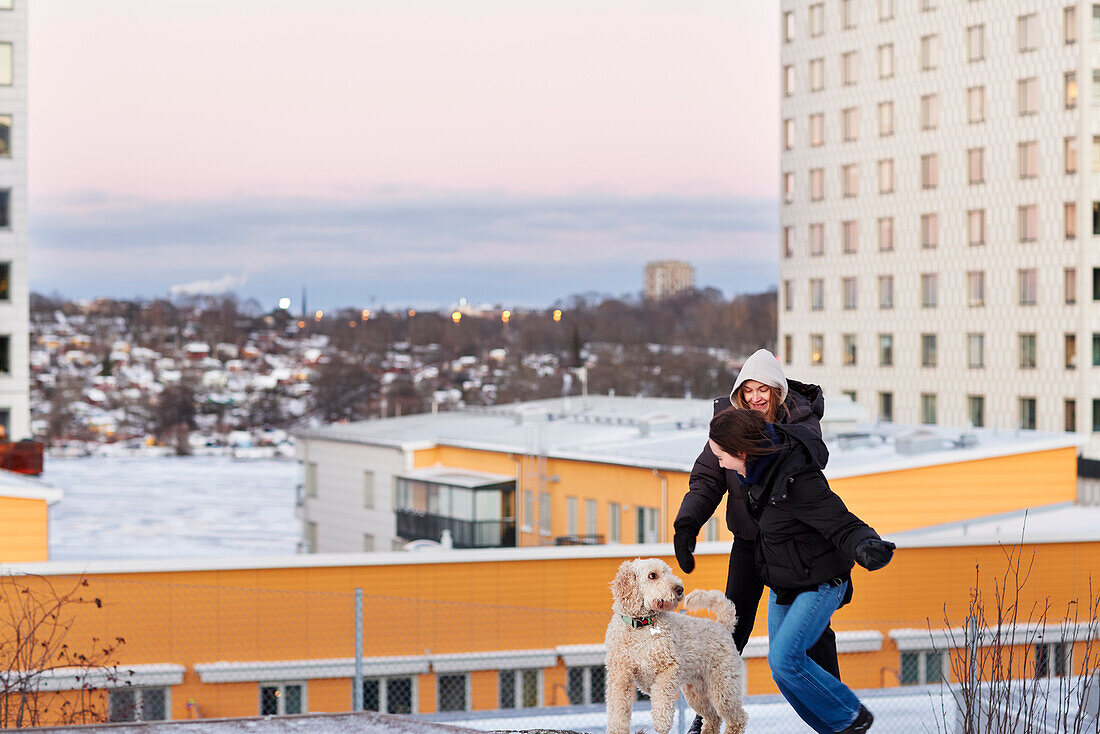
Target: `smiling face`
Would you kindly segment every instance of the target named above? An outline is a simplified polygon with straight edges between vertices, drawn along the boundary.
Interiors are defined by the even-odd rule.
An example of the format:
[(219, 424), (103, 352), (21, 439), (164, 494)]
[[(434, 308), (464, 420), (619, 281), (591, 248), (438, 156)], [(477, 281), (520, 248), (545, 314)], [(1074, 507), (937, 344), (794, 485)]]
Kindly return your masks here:
[(768, 420), (773, 416), (775, 404), (775, 390), (771, 387), (755, 380), (747, 380), (741, 385), (739, 396), (744, 407), (761, 412)]

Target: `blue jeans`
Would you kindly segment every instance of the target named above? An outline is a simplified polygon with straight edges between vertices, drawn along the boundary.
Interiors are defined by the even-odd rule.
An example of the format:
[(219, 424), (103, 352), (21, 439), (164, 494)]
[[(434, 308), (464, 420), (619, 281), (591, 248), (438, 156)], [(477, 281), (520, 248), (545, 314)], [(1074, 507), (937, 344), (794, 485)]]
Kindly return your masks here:
[(768, 612), (769, 650), (768, 659), (773, 678), (784, 697), (804, 721), (820, 734), (829, 734), (843, 730), (853, 723), (860, 710), (860, 702), (848, 687), (809, 658), (806, 651), (818, 640), (844, 597), (848, 586), (846, 581), (838, 587), (826, 583), (819, 585), (816, 591), (800, 593), (791, 605), (777, 605), (775, 592), (770, 590)]

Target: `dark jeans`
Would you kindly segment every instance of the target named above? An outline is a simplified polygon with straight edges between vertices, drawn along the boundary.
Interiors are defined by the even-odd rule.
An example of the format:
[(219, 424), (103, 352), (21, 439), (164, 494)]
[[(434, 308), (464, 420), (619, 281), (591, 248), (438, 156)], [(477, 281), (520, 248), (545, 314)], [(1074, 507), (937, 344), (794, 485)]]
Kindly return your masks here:
[[(757, 570), (755, 554), (755, 541), (735, 538), (731, 549), (726, 594), (735, 605), (738, 618), (733, 634), (734, 643), (739, 652), (743, 652), (753, 629), (764, 586)], [(839, 680), (841, 679), (837, 657), (835, 633), (830, 626), (826, 626), (820, 637), (807, 651), (807, 655), (823, 669)]]

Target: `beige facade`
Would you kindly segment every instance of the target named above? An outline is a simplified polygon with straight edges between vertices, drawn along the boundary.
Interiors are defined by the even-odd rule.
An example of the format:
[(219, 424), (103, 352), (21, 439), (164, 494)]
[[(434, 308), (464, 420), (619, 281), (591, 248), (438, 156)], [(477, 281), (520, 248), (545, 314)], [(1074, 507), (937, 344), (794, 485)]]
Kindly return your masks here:
[(646, 299), (657, 300), (671, 296), (694, 287), (694, 268), (690, 263), (673, 260), (664, 260), (647, 263), (645, 271), (645, 286), (644, 295)]

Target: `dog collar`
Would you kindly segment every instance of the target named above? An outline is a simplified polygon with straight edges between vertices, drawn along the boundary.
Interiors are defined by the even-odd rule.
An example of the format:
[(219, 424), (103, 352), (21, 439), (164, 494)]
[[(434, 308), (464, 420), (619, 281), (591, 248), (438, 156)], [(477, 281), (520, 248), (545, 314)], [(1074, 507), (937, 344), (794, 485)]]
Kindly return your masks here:
[(637, 618), (626, 615), (620, 615), (625, 624), (630, 627), (635, 629), (652, 625), (654, 622), (655, 615)]

